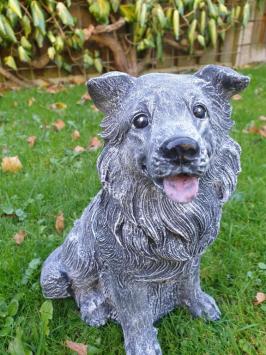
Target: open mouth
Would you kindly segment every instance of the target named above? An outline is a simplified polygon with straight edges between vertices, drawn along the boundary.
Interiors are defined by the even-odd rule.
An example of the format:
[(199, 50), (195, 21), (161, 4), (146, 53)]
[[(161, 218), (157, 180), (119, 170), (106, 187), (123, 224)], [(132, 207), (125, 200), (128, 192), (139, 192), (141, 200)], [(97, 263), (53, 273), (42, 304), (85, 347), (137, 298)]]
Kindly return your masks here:
[[(161, 177), (153, 179), (154, 184), (165, 193), (168, 198), (175, 202), (182, 203), (186, 203), (190, 202), (197, 196), (199, 187), (199, 176), (183, 173), (178, 174), (169, 176)], [(143, 164), (142, 166), (142, 170), (145, 175), (148, 176), (147, 166)]]

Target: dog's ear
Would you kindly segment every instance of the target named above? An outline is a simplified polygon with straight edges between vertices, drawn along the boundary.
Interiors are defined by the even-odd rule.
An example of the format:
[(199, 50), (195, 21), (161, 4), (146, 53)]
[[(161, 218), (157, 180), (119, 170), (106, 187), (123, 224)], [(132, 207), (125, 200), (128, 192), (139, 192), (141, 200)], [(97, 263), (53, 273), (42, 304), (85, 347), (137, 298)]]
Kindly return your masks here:
[(125, 73), (115, 71), (103, 75), (99, 77), (88, 80), (87, 85), (88, 91), (96, 106), (100, 110), (106, 114), (108, 114), (120, 105), (123, 99), (128, 93), (130, 89), (134, 86), (135, 78)]
[(228, 98), (245, 89), (248, 85), (250, 81), (250, 78), (246, 76), (240, 74), (234, 70), (228, 67), (215, 65), (207, 65), (194, 74), (196, 76), (208, 82), (212, 83), (213, 86), (217, 87), (218, 90)]

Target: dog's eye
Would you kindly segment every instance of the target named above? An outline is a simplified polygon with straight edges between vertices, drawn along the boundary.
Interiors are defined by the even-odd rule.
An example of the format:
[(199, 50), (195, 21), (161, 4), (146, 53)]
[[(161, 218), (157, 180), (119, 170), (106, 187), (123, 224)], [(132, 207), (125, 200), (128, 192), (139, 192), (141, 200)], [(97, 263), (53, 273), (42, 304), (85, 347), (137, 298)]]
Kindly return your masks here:
[(140, 129), (146, 127), (148, 124), (149, 123), (148, 118), (147, 116), (143, 114), (138, 114), (140, 115), (135, 116), (133, 120), (133, 125), (135, 128)]
[(202, 119), (206, 117), (207, 115), (207, 110), (204, 106), (199, 104), (200, 105), (195, 105), (193, 108), (193, 114), (198, 118)]

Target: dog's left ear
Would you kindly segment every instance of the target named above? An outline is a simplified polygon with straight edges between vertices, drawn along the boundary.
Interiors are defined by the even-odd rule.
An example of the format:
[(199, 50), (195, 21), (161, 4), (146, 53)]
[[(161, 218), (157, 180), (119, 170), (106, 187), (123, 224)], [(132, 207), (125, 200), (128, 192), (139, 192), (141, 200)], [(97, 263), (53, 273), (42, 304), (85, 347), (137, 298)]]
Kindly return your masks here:
[(246, 88), (250, 82), (250, 78), (246, 76), (240, 74), (234, 70), (228, 67), (223, 66), (211, 65), (207, 65), (194, 74), (196, 76), (208, 82), (209, 82), (219, 90), (228, 98), (238, 93)]
[(100, 110), (106, 114), (108, 114), (114, 110), (119, 107), (122, 101), (134, 85), (135, 81), (135, 78), (127, 74), (122, 72), (118, 72), (114, 71), (89, 80), (87, 83), (88, 91), (96, 106)]

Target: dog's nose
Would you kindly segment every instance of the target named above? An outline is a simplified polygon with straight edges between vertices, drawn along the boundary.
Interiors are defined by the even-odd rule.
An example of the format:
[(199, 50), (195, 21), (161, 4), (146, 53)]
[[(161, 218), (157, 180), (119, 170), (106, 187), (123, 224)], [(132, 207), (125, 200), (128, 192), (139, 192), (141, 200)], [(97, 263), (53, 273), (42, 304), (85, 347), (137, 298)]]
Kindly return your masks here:
[(185, 137), (179, 137), (177, 138), (172, 138), (163, 143), (161, 147), (161, 151), (164, 157), (171, 160), (185, 161), (189, 161), (194, 159), (199, 153), (199, 146), (197, 142), (191, 138)]

